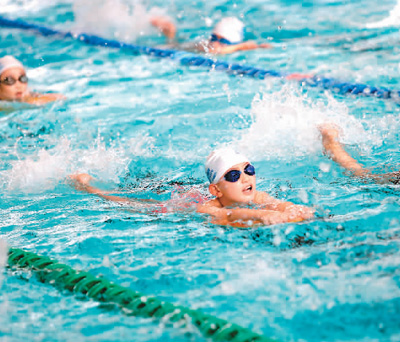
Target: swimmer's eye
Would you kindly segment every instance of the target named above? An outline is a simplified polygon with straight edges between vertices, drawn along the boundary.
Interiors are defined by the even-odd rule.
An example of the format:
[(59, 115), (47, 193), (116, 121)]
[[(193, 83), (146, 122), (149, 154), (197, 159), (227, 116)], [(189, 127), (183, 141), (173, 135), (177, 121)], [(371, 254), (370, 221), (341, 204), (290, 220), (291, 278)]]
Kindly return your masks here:
[[(2, 83), (9, 86), (13, 85), (18, 81), (15, 78), (10, 76), (11, 77), (5, 77), (2, 81), (1, 79), (0, 83)], [(26, 75), (21, 75), (18, 79), (19, 82), (24, 83), (24, 84), (28, 82), (28, 79)]]

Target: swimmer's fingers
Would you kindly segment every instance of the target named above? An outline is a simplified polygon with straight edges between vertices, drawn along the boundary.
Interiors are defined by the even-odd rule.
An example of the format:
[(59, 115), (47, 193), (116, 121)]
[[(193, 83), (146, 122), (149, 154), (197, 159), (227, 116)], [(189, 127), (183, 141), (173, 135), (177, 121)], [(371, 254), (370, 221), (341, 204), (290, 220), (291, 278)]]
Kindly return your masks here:
[(298, 213), (300, 217), (304, 220), (306, 219), (310, 219), (314, 217), (315, 213), (315, 209), (313, 208), (308, 207), (304, 206), (300, 206), (299, 209)]

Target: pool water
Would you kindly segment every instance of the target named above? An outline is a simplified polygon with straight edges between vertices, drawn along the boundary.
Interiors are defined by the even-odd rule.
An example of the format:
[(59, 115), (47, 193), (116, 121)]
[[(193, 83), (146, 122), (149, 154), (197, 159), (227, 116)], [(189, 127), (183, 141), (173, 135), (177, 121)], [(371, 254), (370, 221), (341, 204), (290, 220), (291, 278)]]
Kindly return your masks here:
[[(345, 146), (356, 159), (377, 173), (400, 169), (398, 102), (387, 100), (342, 95), (275, 78), (262, 81), (177, 64), (172, 60), (133, 55), (116, 49), (88, 46), (74, 40), (45, 37), (27, 31), (0, 28), (1, 55), (12, 54), (27, 66), (31, 87), (38, 92), (54, 91), (65, 94), (69, 100), (40, 107), (8, 105), (0, 115), (0, 233), (8, 245), (55, 258), (63, 263), (105, 277), (121, 285), (223, 318), (280, 341), (400, 341), (400, 234), (398, 186), (367, 183), (350, 177), (323, 154), (317, 125), (328, 120), (340, 125)], [(95, 6), (89, 1), (52, 1), (2, 0), (0, 14), (9, 18), (17, 18), (66, 31), (82, 31), (144, 45), (162, 45), (166, 42), (148, 26), (147, 19), (152, 13), (167, 13), (176, 20), (181, 41), (206, 38), (217, 19), (229, 15), (244, 17), (247, 38), (270, 42), (275, 48), (236, 53), (218, 58), (271, 70), (318, 74), (346, 81), (400, 89), (399, 45), (396, 1), (335, 1), (175, 1), (166, 7), (164, 2), (103, 1)], [(0, 337), (6, 341), (204, 341), (196, 329), (184, 331), (154, 320), (126, 316), (114, 307), (76, 297), (40, 283), (29, 272), (12, 273), (3, 267), (0, 280)], [(138, 213), (71, 188), (66, 176), (75, 172), (86, 172), (96, 177), (95, 185), (124, 197), (168, 200), (179, 191), (193, 189), (208, 196), (203, 164), (211, 149), (224, 145), (232, 146), (247, 154), (257, 168), (257, 188), (285, 200), (316, 207), (318, 218), (307, 222), (241, 229), (211, 225), (208, 218), (189, 210), (176, 213)]]

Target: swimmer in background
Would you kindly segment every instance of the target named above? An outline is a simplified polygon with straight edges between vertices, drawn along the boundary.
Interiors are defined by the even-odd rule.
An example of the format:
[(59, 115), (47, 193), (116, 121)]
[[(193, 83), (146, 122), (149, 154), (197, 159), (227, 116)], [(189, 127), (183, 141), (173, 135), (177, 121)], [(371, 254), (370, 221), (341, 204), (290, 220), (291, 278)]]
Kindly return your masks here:
[(11, 56), (8, 55), (0, 58), (0, 101), (14, 101), (40, 105), (65, 98), (63, 95), (54, 93), (50, 94), (39, 94), (30, 91), (28, 87), (28, 80), (24, 66), (18, 60)]
[(372, 174), (371, 171), (365, 168), (352, 157), (347, 152), (339, 141), (339, 129), (336, 125), (329, 123), (318, 126), (321, 133), (323, 146), (329, 157), (334, 161), (357, 177), (370, 179), (375, 181), (378, 183), (385, 183), (400, 184), (400, 172), (395, 172), (383, 174)]
[[(312, 218), (314, 214), (314, 209), (305, 206), (279, 200), (265, 193), (256, 190), (256, 181), (255, 170), (246, 157), (230, 149), (226, 148), (213, 151), (207, 159), (205, 167), (207, 176), (210, 182), (209, 191), (216, 198), (211, 200), (191, 195), (185, 197), (193, 201), (197, 212), (207, 214), (212, 217), (212, 223), (220, 225), (230, 225), (240, 227), (246, 227), (256, 224), (264, 224), (268, 225), (291, 222), (297, 222)], [(131, 205), (135, 203), (131, 200), (109, 194), (89, 184), (93, 177), (87, 174), (74, 174), (69, 177), (74, 181), (74, 186), (78, 189), (124, 205)], [(148, 205), (153, 205), (157, 213), (167, 212), (167, 208), (177, 211), (181, 209), (172, 200), (165, 202), (165, 206), (158, 206), (163, 203), (151, 200), (143, 200)], [(141, 200), (133, 200), (137, 203)]]
[(197, 43), (189, 43), (179, 44), (173, 42), (177, 32), (175, 24), (167, 17), (156, 16), (151, 19), (151, 24), (160, 30), (168, 39), (174, 48), (180, 48), (184, 50), (209, 53), (214, 54), (228, 54), (238, 51), (259, 49), (260, 48), (272, 48), (272, 45), (267, 43), (258, 44), (253, 41), (244, 41), (244, 23), (235, 17), (225, 17), (217, 23), (212, 32), (211, 37), (207, 40), (203, 40)]

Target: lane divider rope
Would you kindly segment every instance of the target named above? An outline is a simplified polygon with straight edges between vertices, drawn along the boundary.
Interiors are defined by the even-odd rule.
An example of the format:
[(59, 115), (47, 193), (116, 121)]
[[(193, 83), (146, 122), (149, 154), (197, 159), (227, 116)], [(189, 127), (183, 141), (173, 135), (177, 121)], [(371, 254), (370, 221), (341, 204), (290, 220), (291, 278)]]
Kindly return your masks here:
[(91, 299), (104, 303), (116, 304), (128, 315), (152, 318), (179, 324), (172, 326), (184, 327), (190, 324), (198, 328), (205, 337), (217, 341), (248, 342), (277, 342), (269, 338), (255, 333), (248, 329), (211, 315), (163, 301), (154, 296), (149, 296), (111, 282), (104, 278), (95, 276), (87, 272), (75, 270), (67, 265), (59, 263), (55, 260), (16, 248), (10, 248), (8, 254), (8, 264), (11, 269), (27, 269), (33, 271), (40, 282), (50, 284), (61, 290), (67, 290), (76, 294), (82, 294)]
[(387, 99), (391, 99), (400, 103), (400, 91), (389, 89), (385, 87), (377, 87), (364, 84), (352, 83), (340, 81), (335, 79), (316, 75), (308, 78), (296, 77), (290, 77), (297, 75), (284, 72), (271, 70), (267, 70), (246, 65), (238, 64), (207, 57), (192, 53), (183, 51), (150, 47), (131, 44), (107, 39), (94, 35), (83, 33), (78, 34), (70, 32), (65, 32), (17, 19), (13, 20), (0, 16), (0, 27), (21, 29), (34, 31), (44, 36), (55, 36), (61, 38), (71, 38), (90, 45), (114, 48), (129, 51), (135, 54), (143, 54), (160, 58), (169, 58), (175, 60), (181, 64), (187, 66), (193, 66), (206, 68), (213, 70), (223, 71), (235, 75), (240, 75), (263, 80), (268, 77), (293, 78), (305, 85), (312, 87), (318, 87), (342, 94), (349, 94)]

